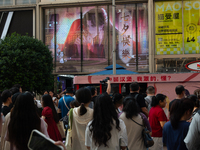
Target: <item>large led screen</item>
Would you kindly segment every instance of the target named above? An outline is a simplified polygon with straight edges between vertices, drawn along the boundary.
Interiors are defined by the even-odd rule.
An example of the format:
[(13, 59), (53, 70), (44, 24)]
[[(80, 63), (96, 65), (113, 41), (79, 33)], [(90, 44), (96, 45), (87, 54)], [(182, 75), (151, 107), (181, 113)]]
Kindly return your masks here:
[[(54, 60), (56, 72), (65, 72), (67, 73), (84, 72), (88, 73), (101, 71), (108, 65), (112, 64), (112, 39), (113, 31), (112, 6), (90, 6), (88, 7), (60, 8), (50, 9), (45, 9), (45, 44), (48, 45), (52, 53)], [(116, 35), (116, 39), (117, 63), (132, 71), (141, 70), (148, 70), (148, 39), (147, 4), (129, 4), (125, 5), (117, 5), (116, 10), (115, 27)], [(137, 64), (140, 67), (136, 67)]]

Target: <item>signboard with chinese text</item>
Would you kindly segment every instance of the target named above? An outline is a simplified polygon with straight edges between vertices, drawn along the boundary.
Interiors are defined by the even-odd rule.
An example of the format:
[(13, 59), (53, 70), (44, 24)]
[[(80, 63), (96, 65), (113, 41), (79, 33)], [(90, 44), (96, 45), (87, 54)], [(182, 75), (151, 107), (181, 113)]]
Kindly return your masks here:
[(181, 54), (183, 53), (182, 48), (182, 2), (180, 1), (175, 1), (171, 2), (170, 1), (166, 2), (155, 2), (155, 17), (156, 41), (156, 54), (159, 55), (168, 54), (166, 55), (175, 54)]
[(184, 5), (183, 9), (184, 17), (184, 53), (187, 54), (199, 54), (200, 52), (200, 2), (198, 1), (183, 1), (183, 5)]

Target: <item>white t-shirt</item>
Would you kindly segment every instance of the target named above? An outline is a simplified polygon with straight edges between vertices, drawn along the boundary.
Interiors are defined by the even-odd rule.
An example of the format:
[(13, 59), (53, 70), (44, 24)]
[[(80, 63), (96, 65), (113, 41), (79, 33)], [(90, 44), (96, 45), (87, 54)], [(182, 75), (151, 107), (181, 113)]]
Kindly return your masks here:
[[(91, 148), (89, 149), (92, 150), (120, 150), (120, 146), (127, 146), (128, 144), (128, 140), (127, 136), (126, 127), (123, 120), (119, 119), (120, 122), (119, 127), (121, 128), (120, 132), (113, 124), (112, 126), (111, 135), (111, 139), (108, 141), (107, 142), (108, 147), (104, 147), (104, 145), (102, 145), (99, 147), (96, 146), (93, 140), (92, 135), (89, 129), (89, 127), (92, 121), (89, 122), (86, 128), (85, 135), (85, 145)], [(120, 144), (119, 142), (120, 140)]]

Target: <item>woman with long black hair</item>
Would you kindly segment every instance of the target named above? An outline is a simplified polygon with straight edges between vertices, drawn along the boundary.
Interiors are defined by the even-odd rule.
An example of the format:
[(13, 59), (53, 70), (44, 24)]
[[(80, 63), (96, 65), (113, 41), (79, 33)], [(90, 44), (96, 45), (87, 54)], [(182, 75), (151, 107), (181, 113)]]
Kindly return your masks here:
[(186, 146), (184, 142), (184, 138), (185, 138), (189, 129), (189, 127), (190, 123), (186, 121), (191, 117), (194, 107), (194, 103), (190, 100), (188, 98), (184, 98), (182, 99), (176, 100), (172, 105), (172, 107), (170, 113), (170, 121), (165, 124), (163, 130), (163, 141), (166, 145), (168, 149), (169, 150), (187, 150)]
[(126, 127), (124, 123), (121, 119), (118, 119), (118, 116), (114, 105), (110, 96), (106, 93), (101, 95), (100, 95), (96, 98), (96, 102), (94, 108), (93, 119), (92, 121), (88, 123), (86, 130), (85, 137), (85, 144), (88, 149), (89, 150), (97, 150), (104, 149), (102, 150), (109, 149), (116, 150), (125, 149), (127, 145), (127, 138)]
[(37, 113), (36, 108), (34, 101), (34, 97), (28, 92), (24, 93), (23, 93), (18, 96), (14, 106), (11, 112), (10, 121), (8, 125), (8, 129), (6, 133), (5, 140), (10, 142), (10, 149), (13, 150), (28, 150), (27, 144), (32, 130), (35, 129), (37, 129), (48, 137), (50, 137), (48, 135), (46, 126), (44, 120), (40, 118), (39, 117)]
[(141, 133), (144, 127), (142, 126), (147, 126), (147, 128), (151, 133), (151, 128), (149, 122), (147, 118), (144, 114), (140, 112), (140, 109), (138, 105), (136, 100), (131, 96), (128, 96), (124, 99), (123, 104), (123, 112), (120, 117), (124, 122), (126, 126), (128, 137), (128, 149), (131, 150), (145, 150), (147, 149), (145, 145), (144, 146), (144, 141)]
[(55, 140), (56, 141), (62, 140), (62, 138), (57, 126), (57, 124), (59, 121), (58, 115), (54, 106), (54, 104), (52, 100), (52, 97), (49, 95), (47, 94), (42, 96), (42, 105), (43, 109), (42, 114), (42, 118), (44, 119), (48, 126), (47, 129), (49, 135), (51, 139)]

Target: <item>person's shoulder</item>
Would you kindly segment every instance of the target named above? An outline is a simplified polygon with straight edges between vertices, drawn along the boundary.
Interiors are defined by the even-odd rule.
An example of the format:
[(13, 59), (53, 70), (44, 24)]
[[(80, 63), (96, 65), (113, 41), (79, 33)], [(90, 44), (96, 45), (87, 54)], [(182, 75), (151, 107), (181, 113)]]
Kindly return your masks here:
[(171, 124), (171, 122), (169, 121), (165, 123), (163, 129), (169, 129), (167, 128), (172, 127)]

